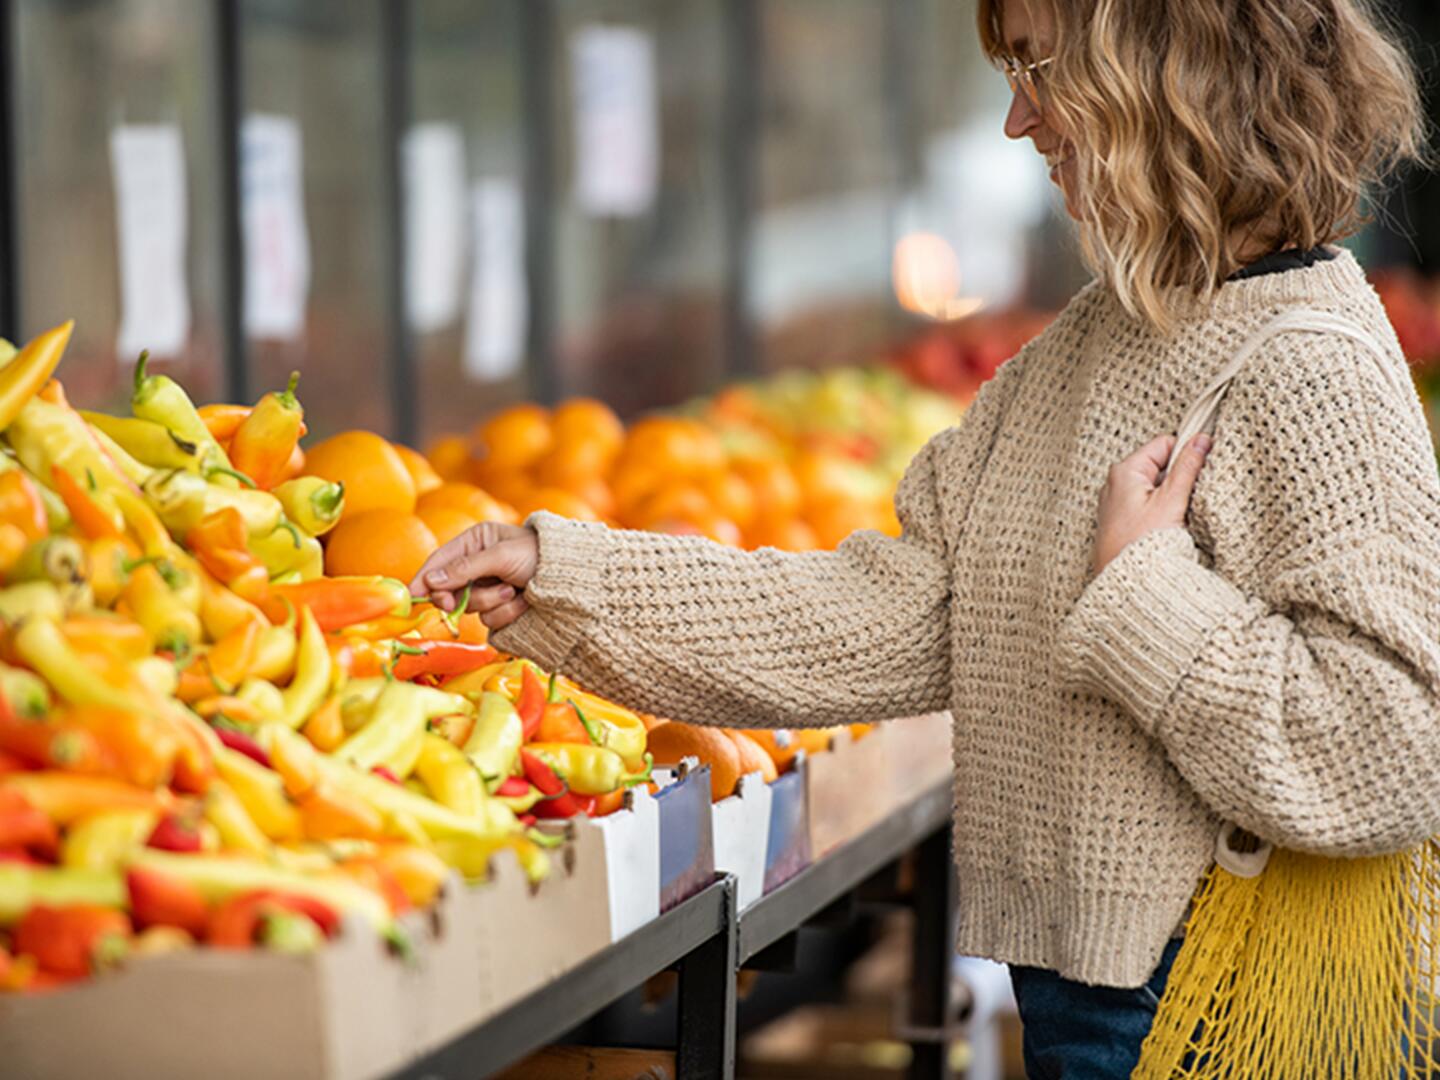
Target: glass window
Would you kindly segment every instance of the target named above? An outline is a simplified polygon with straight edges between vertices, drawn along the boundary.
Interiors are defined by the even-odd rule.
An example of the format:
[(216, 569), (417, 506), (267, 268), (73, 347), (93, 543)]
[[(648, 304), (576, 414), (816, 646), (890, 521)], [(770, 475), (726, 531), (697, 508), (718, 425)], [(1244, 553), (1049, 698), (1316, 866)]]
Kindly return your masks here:
[(761, 369), (870, 360), (893, 331), (893, 305), (889, 297), (890, 251), (903, 139), (890, 120), (890, 43), (894, 28), (892, 0), (760, 0), (761, 96), (756, 217), (750, 250), (748, 310), (756, 326)]
[(554, 337), (561, 392), (601, 396), (624, 414), (676, 402), (717, 385), (726, 370), (724, 320), (727, 273), (722, 151), (725, 115), (725, 63), (722, 0), (576, 0), (556, 7), (554, 127), (557, 190), (554, 195)]
[(387, 281), (385, 214), (381, 10), (379, 0), (244, 0), (242, 7), (243, 126), (242, 141), (242, 226), (246, 239), (246, 319), (251, 388), (256, 393), (283, 386), (291, 370), (302, 371), (301, 391), (312, 433), (319, 437), (350, 426), (391, 433), (395, 419), (389, 395)]
[(411, 7), (412, 124), (403, 155), (405, 184), (407, 308), (418, 369), (419, 430), (427, 436), (466, 430), (486, 413), (516, 400), (536, 396), (528, 349), (530, 312), (526, 255), (526, 153), (523, 106), (523, 32), (519, 0), (418, 0)]
[(19, 99), (14, 109), (19, 139), (17, 178), (20, 331), (29, 336), (73, 316), (77, 329), (60, 375), (76, 404), (119, 409), (128, 401), (132, 361), (142, 345), (157, 351), (156, 369), (172, 372), (199, 398), (215, 397), (223, 388), (219, 311), (218, 145), (214, 122), (212, 5), (183, 0), (21, 0), (14, 6)]

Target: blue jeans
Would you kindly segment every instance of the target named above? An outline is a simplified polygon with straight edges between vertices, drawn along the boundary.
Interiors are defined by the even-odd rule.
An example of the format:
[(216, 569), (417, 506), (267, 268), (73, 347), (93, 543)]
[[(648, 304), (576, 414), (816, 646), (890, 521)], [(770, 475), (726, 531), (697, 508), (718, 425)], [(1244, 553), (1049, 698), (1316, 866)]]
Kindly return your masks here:
[(1168, 945), (1155, 972), (1145, 986), (1132, 990), (1087, 986), (1042, 969), (1011, 966), (1011, 978), (1023, 1026), (1023, 1045), (1026, 1074), (1029, 1080), (1127, 1080), (1139, 1060), (1141, 1046), (1149, 1032), (1181, 941), (1175, 940)]

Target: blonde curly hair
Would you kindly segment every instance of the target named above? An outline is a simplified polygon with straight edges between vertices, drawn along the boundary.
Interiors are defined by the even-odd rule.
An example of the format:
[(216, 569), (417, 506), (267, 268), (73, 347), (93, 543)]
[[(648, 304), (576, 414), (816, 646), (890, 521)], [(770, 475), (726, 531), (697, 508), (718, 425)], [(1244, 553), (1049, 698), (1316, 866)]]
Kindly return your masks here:
[(1260, 245), (1314, 247), (1351, 236), (1365, 221), (1364, 199), (1398, 164), (1426, 159), (1426, 125), (1413, 63), (1369, 0), (978, 0), (982, 49), (996, 64), (1009, 58), (1001, 26), (1003, 3), (1045, 4), (1056, 25), (1055, 61), (1044, 72), (1044, 110), (1070, 133), (1078, 154), (1080, 241), (1087, 260), (1131, 312), (1164, 329), (1172, 325), (1179, 295), (1209, 297)]

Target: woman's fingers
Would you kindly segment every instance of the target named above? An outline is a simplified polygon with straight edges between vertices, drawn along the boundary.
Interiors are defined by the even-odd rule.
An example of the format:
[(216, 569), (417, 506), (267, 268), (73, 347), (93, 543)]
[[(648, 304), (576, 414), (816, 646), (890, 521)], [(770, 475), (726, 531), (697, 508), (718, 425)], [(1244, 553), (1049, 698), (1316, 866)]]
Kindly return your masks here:
[(1175, 436), (1165, 435), (1152, 440), (1122, 462), (1120, 468), (1143, 478), (1153, 487), (1158, 484), (1175, 445)]
[(482, 618), (488, 613), (497, 609), (513, 600), (517, 595), (517, 590), (512, 586), (503, 582), (472, 589), (469, 597), (468, 610), (481, 614)]
[(491, 632), (501, 630), (515, 621), (528, 609), (528, 605), (523, 596), (516, 596), (514, 599), (481, 615), (481, 620)]
[(1194, 488), (1212, 444), (1210, 437), (1202, 433), (1193, 438), (1178, 457), (1165, 479), (1163, 487), (1167, 497), (1181, 506), (1182, 510), (1188, 508)]

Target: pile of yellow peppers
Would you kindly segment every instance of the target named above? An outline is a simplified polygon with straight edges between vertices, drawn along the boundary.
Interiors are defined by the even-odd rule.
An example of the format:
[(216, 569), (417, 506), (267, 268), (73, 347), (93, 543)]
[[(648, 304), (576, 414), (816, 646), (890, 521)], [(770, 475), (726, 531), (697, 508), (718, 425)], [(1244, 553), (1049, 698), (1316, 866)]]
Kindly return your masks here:
[(179, 384), (138, 364), (130, 417), (78, 412), (53, 376), (72, 331), (68, 323), (16, 350), (0, 341), (0, 991), (42, 990), (82, 978), (132, 955), (194, 945), (303, 951), (319, 947), (350, 914), (393, 936), (399, 912), (431, 903), (452, 874), (481, 879), (497, 850), (512, 849), (532, 878), (544, 877), (552, 834), (535, 827), (538, 819), (613, 812), (629, 788), (650, 781), (645, 726), (635, 714), (523, 661), (495, 653), (474, 614), (446, 615), (384, 578), (324, 578), (321, 536), (341, 517), (344, 488), (302, 472), (303, 411), (291, 385), (251, 406), (195, 406)]

